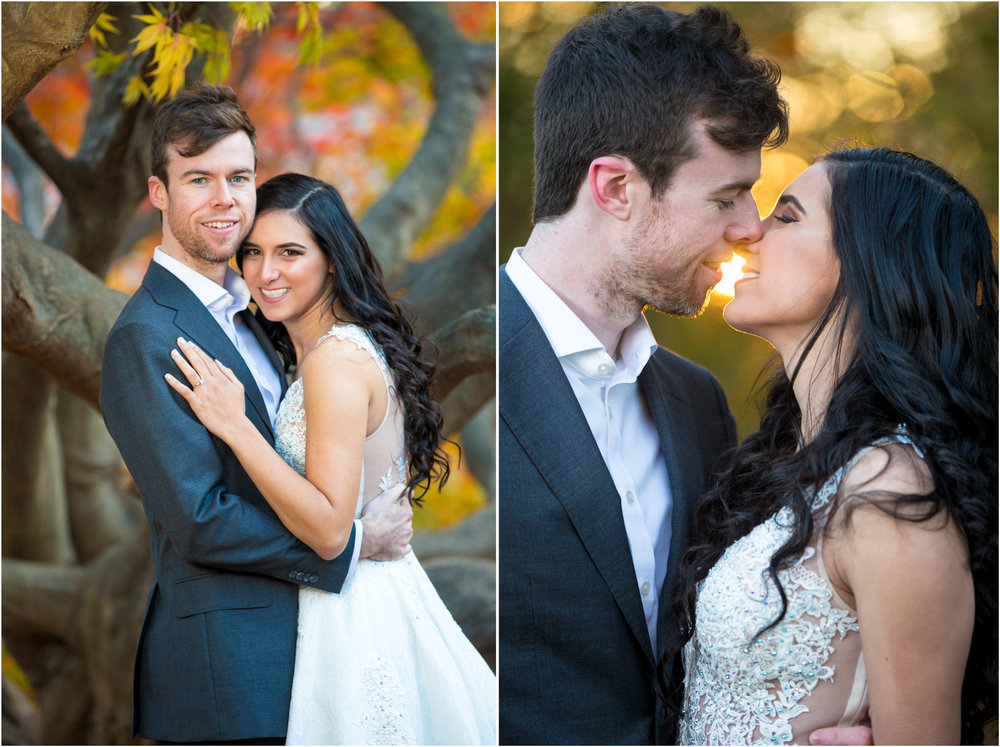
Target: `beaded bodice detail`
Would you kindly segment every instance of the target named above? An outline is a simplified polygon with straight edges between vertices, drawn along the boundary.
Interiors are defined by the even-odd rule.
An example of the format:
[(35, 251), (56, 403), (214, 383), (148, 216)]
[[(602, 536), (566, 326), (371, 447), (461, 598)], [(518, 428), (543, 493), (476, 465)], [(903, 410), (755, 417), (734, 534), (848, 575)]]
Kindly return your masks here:
[[(381, 349), (364, 329), (356, 325), (349, 324), (335, 326), (317, 341), (317, 347), (330, 337), (348, 341), (370, 354), (382, 373), (387, 386), (388, 398), (386, 414), (380, 426), (366, 439), (359, 509), (362, 502), (406, 479), (408, 463), (405, 454), (403, 431), (403, 414), (397, 398), (392, 374)], [(305, 475), (306, 441), (307, 426), (304, 405), (304, 386), (302, 378), (298, 378), (289, 387), (279, 407), (275, 422), (275, 449), (286, 462), (301, 474)], [(336, 377), (336, 371), (331, 371), (330, 375)]]
[[(856, 616), (836, 593), (823, 567), (821, 536), (830, 504), (845, 472), (864, 450), (830, 477), (813, 495), (814, 537), (799, 558), (780, 567), (777, 573), (787, 597), (787, 612), (779, 624), (755, 638), (755, 634), (778, 617), (782, 606), (779, 592), (767, 569), (773, 554), (790, 538), (795, 519), (787, 506), (731, 545), (709, 572), (697, 591), (695, 633), (684, 649), (685, 700), (679, 735), (680, 744), (788, 744), (808, 737), (808, 732), (821, 726), (847, 725), (867, 706), (867, 688), (860, 645), (860, 629)], [(894, 436), (877, 442), (873, 446), (894, 442), (912, 443), (901, 426)], [(838, 687), (833, 683), (839, 665), (848, 671), (842, 672)]]

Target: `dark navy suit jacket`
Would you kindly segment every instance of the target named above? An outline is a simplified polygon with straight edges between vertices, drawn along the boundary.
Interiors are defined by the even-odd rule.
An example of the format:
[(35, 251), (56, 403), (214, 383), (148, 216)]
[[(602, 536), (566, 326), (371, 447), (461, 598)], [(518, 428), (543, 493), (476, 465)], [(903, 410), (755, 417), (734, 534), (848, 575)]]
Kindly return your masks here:
[[(502, 268), (499, 283), (499, 548), (499, 666), (501, 744), (650, 744), (671, 739), (658, 712), (653, 686), (657, 653), (651, 648), (617, 491), (570, 384), (539, 323)], [(661, 348), (650, 358), (638, 381), (657, 429), (673, 495), (669, 568), (661, 595), (658, 640), (665, 641), (676, 627), (669, 600), (695, 505), (723, 454), (735, 443), (735, 425), (719, 384), (708, 371)]]
[[(133, 732), (154, 740), (178, 742), (283, 737), (286, 730), (297, 633), (297, 586), (303, 584), (339, 592), (349, 568), (355, 536), (339, 558), (326, 563), (287, 531), (250, 480), (229, 448), (202, 426), (182, 398), (165, 383), (164, 373), (180, 373), (168, 355), (181, 335), (232, 369), (245, 386), (247, 415), (266, 438), (273, 442), (272, 428), (259, 389), (239, 352), (197, 297), (170, 272), (152, 261), (142, 284), (125, 307), (109, 335), (103, 359), (100, 401), (106, 423), (139, 489), (150, 528), (150, 544), (155, 576), (137, 647), (133, 695)], [(249, 323), (280, 373), (281, 364), (259, 326), (250, 318)]]

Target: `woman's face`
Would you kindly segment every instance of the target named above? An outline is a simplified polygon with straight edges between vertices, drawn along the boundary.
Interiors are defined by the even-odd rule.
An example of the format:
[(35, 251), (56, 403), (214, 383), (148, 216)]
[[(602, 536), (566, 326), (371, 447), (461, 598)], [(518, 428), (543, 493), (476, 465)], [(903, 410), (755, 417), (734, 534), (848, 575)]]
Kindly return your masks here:
[(735, 251), (746, 259), (743, 278), (736, 283), (734, 297), (724, 309), (724, 318), (733, 328), (765, 338), (781, 353), (792, 352), (808, 335), (829, 304), (839, 280), (840, 264), (833, 247), (828, 208), (831, 190), (825, 167), (821, 162), (810, 167), (785, 189), (771, 214), (763, 221), (763, 235), (759, 241), (738, 246)]
[(332, 267), (305, 224), (292, 211), (274, 210), (257, 217), (243, 246), (242, 272), (253, 299), (267, 319), (274, 322), (294, 321), (306, 315), (322, 314), (329, 309), (333, 282)]

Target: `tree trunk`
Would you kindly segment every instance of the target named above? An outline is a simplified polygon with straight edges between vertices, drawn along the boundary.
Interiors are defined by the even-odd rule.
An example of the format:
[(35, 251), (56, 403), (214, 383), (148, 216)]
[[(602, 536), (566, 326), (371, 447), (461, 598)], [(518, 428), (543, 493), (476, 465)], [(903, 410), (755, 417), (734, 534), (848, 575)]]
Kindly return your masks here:
[(86, 38), (87, 31), (108, 3), (70, 2), (51, 3), (31, 2), (3, 2), (2, 7), (2, 70), (3, 86), (2, 111), (4, 121), (13, 109), (58, 63), (74, 54)]

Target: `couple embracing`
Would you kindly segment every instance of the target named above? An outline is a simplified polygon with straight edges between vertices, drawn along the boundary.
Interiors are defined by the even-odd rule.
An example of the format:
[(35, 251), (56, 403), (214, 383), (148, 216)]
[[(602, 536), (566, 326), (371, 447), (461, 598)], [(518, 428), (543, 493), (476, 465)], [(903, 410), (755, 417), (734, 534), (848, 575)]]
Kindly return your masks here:
[[(514, 250), (499, 279), (500, 737), (503, 744), (592, 744), (983, 743), (983, 725), (997, 714), (997, 274), (987, 217), (967, 189), (934, 163), (890, 148), (856, 148), (827, 152), (785, 189), (769, 216), (761, 218), (750, 190), (761, 174), (761, 148), (784, 142), (789, 124), (774, 63), (753, 58), (739, 28), (724, 10), (706, 6), (687, 15), (647, 4), (625, 4), (581, 21), (557, 44), (536, 87), (534, 228), (525, 246)], [(724, 317), (734, 329), (767, 339), (780, 356), (759, 429), (737, 447), (734, 422), (719, 384), (709, 372), (657, 346), (641, 312), (648, 307), (673, 315), (697, 316), (734, 251), (747, 261)]]
[[(441, 410), (428, 394), (432, 373), (412, 328), (384, 286), (380, 268), (335, 188), (314, 178), (286, 173), (256, 187), (256, 137), (253, 125), (230, 89), (200, 85), (182, 92), (159, 108), (153, 127), (150, 200), (163, 213), (163, 238), (143, 281), (109, 334), (103, 362), (101, 401), (106, 423), (142, 495), (149, 526), (155, 577), (140, 634), (134, 680), (134, 731), (162, 743), (329, 744), (479, 744), (496, 742), (494, 675), (447, 611), (411, 551), (411, 490), (416, 500), (449, 469), (441, 449)], [(228, 266), (235, 255), (241, 274)]]

